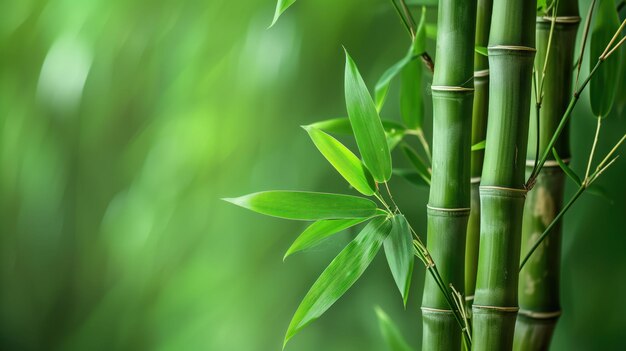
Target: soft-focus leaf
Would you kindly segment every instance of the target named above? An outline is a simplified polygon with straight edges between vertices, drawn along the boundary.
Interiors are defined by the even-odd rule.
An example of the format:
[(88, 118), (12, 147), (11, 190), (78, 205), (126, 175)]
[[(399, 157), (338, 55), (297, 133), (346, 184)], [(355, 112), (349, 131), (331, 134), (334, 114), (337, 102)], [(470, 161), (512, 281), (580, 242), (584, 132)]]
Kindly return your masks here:
[(317, 319), (341, 297), (358, 279), (369, 265), (376, 255), (391, 229), (391, 222), (383, 217), (376, 217), (359, 234), (359, 235), (342, 250), (322, 273), (301, 302), (288, 328), (285, 339), (285, 344), (297, 333), (307, 325)]
[(318, 244), (328, 237), (360, 223), (368, 219), (369, 218), (356, 218), (354, 219), (345, 219), (323, 220), (316, 221), (305, 229), (293, 243), (284, 256), (283, 260), (292, 254), (312, 247)]
[(402, 148), (404, 153), (407, 158), (415, 168), (419, 176), (423, 179), (426, 184), (430, 184), (431, 173), (427, 165), (411, 147), (403, 143)]
[(593, 184), (588, 187), (586, 191), (593, 195), (598, 196), (602, 198), (607, 201), (608, 201), (609, 204), (613, 204), (614, 200), (609, 196), (607, 191), (602, 187), (596, 184)]
[[(423, 75), (423, 64), (418, 60), (412, 60), (406, 64), (401, 73), (400, 104), (400, 109), (402, 118), (406, 126), (411, 129), (417, 130), (422, 128), (424, 110), (423, 91), (422, 87)], [(423, 7), (421, 20), (420, 20), (413, 45), (414, 55), (419, 55), (425, 51), (425, 40), (426, 35), (425, 16), (425, 10)]]
[(488, 55), (488, 51), (486, 47), (480, 46), (475, 46), (475, 52), (483, 56), (487, 57)]
[(337, 140), (328, 134), (318, 129), (307, 126), (304, 127), (307, 132), (318, 149), (340, 174), (358, 191), (365, 195), (372, 195), (375, 193), (376, 185), (371, 175), (360, 159), (355, 156), (352, 152)]
[(413, 51), (413, 55), (416, 56), (423, 54), (426, 50), (426, 33), (427, 29), (426, 18), (426, 7), (423, 6), (422, 9), (420, 19), (417, 25), (415, 38), (412, 44)]
[(393, 151), (399, 143), (403, 140), (404, 136), (405, 135), (404, 130), (393, 130), (389, 132), (386, 132), (387, 143), (390, 151)]
[(277, 3), (274, 16), (272, 22), (270, 26), (271, 27), (276, 23), (278, 19), (285, 10), (293, 4), (297, 0), (278, 0)]
[[(590, 82), (589, 92), (592, 111), (595, 116), (606, 117), (612, 108), (615, 98), (617, 89), (619, 74), (621, 55), (619, 48), (600, 66)], [(620, 21), (613, 0), (599, 0), (590, 35), (590, 64), (592, 69), (596, 63), (598, 58), (604, 51), (614, 34), (620, 26)]]
[(483, 140), (471, 146), (471, 151), (477, 151), (485, 149), (486, 141), (487, 140)]
[[(344, 117), (342, 118), (337, 118), (320, 121), (309, 125), (310, 127), (322, 130), (329, 133), (342, 134), (349, 135), (353, 135), (352, 127), (349, 119), (350, 118)], [(385, 132), (388, 133), (404, 132), (406, 129), (402, 124), (389, 120), (383, 119), (382, 124)]]
[(423, 66), (420, 61), (414, 60), (407, 64), (402, 71), (401, 76), (400, 101), (400, 109), (402, 120), (408, 128), (414, 130), (421, 129), (423, 123), (424, 105), (422, 88)]
[(568, 177), (574, 181), (580, 187), (582, 183), (580, 177), (564, 162), (558, 154), (556, 150), (553, 147), (552, 151), (555, 158), (555, 159), (560, 167)]
[(360, 197), (346, 195), (298, 191), (266, 191), (251, 194), (236, 198), (228, 198), (224, 200), (256, 212), (267, 215), (281, 218), (301, 220), (309, 220), (355, 218), (369, 217), (377, 213), (376, 204), (368, 199)]
[(539, 13), (542, 14), (545, 12), (547, 5), (547, 0), (537, 0), (537, 12), (541, 12)]
[(393, 78), (413, 59), (412, 56), (411, 50), (408, 51), (410, 52), (400, 60), (386, 70), (376, 84), (375, 89), (376, 109), (380, 112), (384, 104), (390, 84)]
[(354, 62), (346, 51), (345, 82), (345, 96), (348, 114), (359, 150), (365, 164), (370, 171), (377, 182), (385, 182), (391, 177), (391, 158), (384, 131), (381, 121), (373, 101), (361, 76)]
[(384, 242), (384, 249), (391, 272), (402, 297), (405, 307), (407, 302), (414, 263), (413, 246), (412, 236), (406, 218), (402, 215), (397, 215), (392, 218), (392, 228), (390, 234)]
[(416, 172), (412, 170), (400, 169), (394, 169), (393, 172), (394, 175), (402, 177), (410, 183), (418, 187), (424, 187), (428, 188), (430, 185), (430, 183), (425, 181), (425, 180), (421, 175)]
[(432, 40), (436, 40), (437, 34), (437, 27), (436, 23), (430, 23), (426, 24), (426, 37)]
[(411, 351), (412, 349), (405, 340), (396, 325), (380, 307), (376, 307), (375, 310), (378, 318), (380, 330), (387, 345), (389, 351)]

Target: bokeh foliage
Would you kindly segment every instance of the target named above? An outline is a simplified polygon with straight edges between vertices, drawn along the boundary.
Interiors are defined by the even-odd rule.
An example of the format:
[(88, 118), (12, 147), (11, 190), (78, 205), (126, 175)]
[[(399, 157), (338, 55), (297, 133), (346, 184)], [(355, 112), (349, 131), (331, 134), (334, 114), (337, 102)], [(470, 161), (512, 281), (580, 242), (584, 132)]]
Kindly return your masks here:
[[(389, 4), (383, 1), (298, 1), (268, 31), (275, 5), (272, 1), (20, 0), (0, 4), (0, 338), (1, 350), (278, 350), (295, 307), (320, 272), (357, 231), (342, 234), (311, 252), (299, 253), (282, 262), (283, 253), (306, 225), (256, 216), (222, 202), (218, 199), (270, 188), (346, 192), (346, 185), (319, 154), (299, 125), (344, 115), (342, 45), (349, 49), (370, 89), (388, 66), (403, 56), (410, 44)], [(609, 350), (623, 344), (626, 284), (626, 238), (623, 234), (626, 211), (626, 161), (621, 160), (600, 181), (615, 203), (586, 195), (567, 216), (564, 233), (563, 316), (555, 335), (554, 350), (591, 349), (603, 345)], [(406, 311), (381, 255), (360, 280), (326, 315), (295, 338), (288, 347), (294, 350), (379, 350), (383, 348), (373, 307), (380, 304), (414, 346), (420, 344), (419, 302), (422, 288), (414, 285)], [(408, 218), (424, 233), (426, 190), (416, 189), (400, 180), (393, 184)], [(588, 104), (581, 104), (573, 121), (573, 155), (588, 153), (594, 124)], [(623, 103), (604, 124), (599, 153), (603, 153), (626, 129)], [(399, 121), (397, 86), (393, 85), (382, 117)], [(584, 160), (573, 157), (572, 166), (578, 171), (584, 168)], [(416, 267), (413, 282), (421, 284), (423, 271)]]

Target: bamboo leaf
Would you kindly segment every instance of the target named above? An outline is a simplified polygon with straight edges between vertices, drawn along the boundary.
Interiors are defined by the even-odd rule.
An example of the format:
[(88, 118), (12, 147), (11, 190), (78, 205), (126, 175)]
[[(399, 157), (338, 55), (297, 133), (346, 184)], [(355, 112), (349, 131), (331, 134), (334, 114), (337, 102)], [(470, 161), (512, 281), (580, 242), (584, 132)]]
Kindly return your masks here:
[(486, 141), (487, 140), (483, 140), (471, 146), (471, 151), (477, 151), (485, 149)]
[(342, 176), (351, 185), (362, 194), (370, 196), (375, 193), (376, 185), (370, 173), (360, 160), (347, 148), (337, 140), (328, 134), (318, 129), (307, 126), (303, 126), (318, 149), (331, 164)]
[(412, 55), (411, 51), (400, 60), (386, 70), (376, 84), (375, 91), (376, 109), (380, 112), (384, 104), (390, 84), (393, 79), (412, 59)]
[[(337, 118), (320, 121), (309, 125), (310, 127), (322, 130), (326, 132), (331, 133), (349, 135), (353, 135), (353, 131), (350, 122), (349, 118), (345, 117)], [(400, 132), (404, 133), (406, 129), (402, 124), (389, 120), (383, 118), (382, 123), (383, 127), (386, 133), (393, 133)]]
[(310, 323), (317, 319), (327, 310), (354, 284), (367, 268), (376, 255), (391, 229), (391, 222), (383, 217), (377, 217), (370, 222), (359, 234), (356, 238), (345, 247), (321, 274), (304, 298), (296, 311), (287, 331), (283, 347), (292, 337)]
[[(621, 50), (616, 50), (602, 65), (591, 79), (590, 83), (589, 92), (592, 111), (595, 116), (606, 117), (611, 110), (615, 99), (618, 84), (619, 72), (621, 57)], [(611, 39), (620, 26), (620, 21), (613, 0), (599, 0), (598, 6), (591, 32), (590, 47), (590, 62), (592, 69), (595, 64), (597, 59), (601, 56)]]
[(588, 187), (587, 188), (587, 192), (588, 192), (593, 195), (598, 196), (602, 198), (608, 202), (609, 204), (613, 204), (614, 200), (609, 196), (607, 190), (602, 187), (596, 184), (593, 184)]
[(488, 51), (486, 47), (480, 46), (475, 46), (475, 52), (483, 56), (487, 57), (488, 55)]
[(580, 177), (564, 162), (558, 154), (555, 148), (552, 148), (553, 156), (554, 154), (555, 159), (560, 167), (568, 177), (574, 181), (579, 187), (582, 183)]
[(274, 16), (271, 25), (269, 26), (270, 28), (276, 23), (278, 19), (286, 9), (292, 5), (297, 0), (278, 0), (277, 3)]
[(369, 217), (378, 214), (376, 204), (368, 199), (360, 197), (346, 195), (298, 191), (266, 191), (251, 194), (236, 198), (230, 198), (222, 199), (234, 204), (262, 214), (282, 218), (300, 220), (309, 220), (355, 218)]
[(424, 105), (422, 91), (423, 69), (420, 61), (412, 61), (403, 68), (401, 75), (400, 102), (400, 109), (402, 120), (409, 129), (417, 130), (422, 128), (424, 111)]
[[(406, 126), (411, 129), (418, 130), (422, 128), (424, 110), (424, 106), (422, 90), (423, 74), (423, 66), (417, 59), (409, 62), (403, 67), (401, 75), (400, 104), (400, 109), (402, 118)], [(425, 8), (422, 8), (422, 16), (417, 29), (414, 42), (412, 46), (414, 55), (419, 55), (425, 51), (426, 32), (425, 17)]]
[(404, 339), (398, 328), (395, 324), (381, 308), (377, 306), (375, 309), (378, 318), (380, 330), (387, 345), (389, 351), (411, 351), (412, 349)]
[(406, 219), (403, 215), (397, 215), (392, 218), (392, 228), (390, 234), (384, 242), (384, 248), (390, 270), (402, 297), (405, 307), (408, 300), (409, 289), (414, 265), (412, 237)]
[(411, 170), (401, 169), (394, 169), (393, 172), (394, 175), (399, 176), (403, 178), (410, 183), (418, 187), (424, 187), (428, 188), (430, 186), (430, 182), (426, 182), (424, 178), (419, 174), (416, 172)]
[(386, 132), (386, 136), (388, 147), (390, 151), (394, 150), (399, 143), (403, 140), (404, 136), (405, 135), (404, 130), (395, 130), (390, 132)]
[(420, 158), (416, 151), (404, 143), (402, 146), (402, 150), (407, 158), (415, 168), (419, 176), (423, 179), (426, 184), (430, 184), (431, 175), (428, 167), (424, 161)]
[(416, 32), (412, 46), (413, 52), (413, 56), (416, 57), (426, 52), (426, 33), (427, 29), (426, 18), (426, 7), (422, 6), (422, 9), (420, 19), (417, 25)]
[(374, 179), (378, 182), (385, 182), (391, 177), (391, 158), (384, 131), (381, 121), (373, 101), (361, 76), (354, 62), (346, 50), (345, 85), (345, 95), (348, 114), (359, 150), (365, 164), (372, 174)]
[(321, 220), (315, 222), (305, 229), (292, 244), (285, 254), (283, 260), (284, 260), (289, 256), (295, 253), (315, 246), (327, 238), (346, 229), (361, 223), (370, 218), (357, 218), (353, 219), (343, 219)]
[(436, 23), (431, 24), (431, 23), (427, 24), (426, 25), (426, 34), (427, 38), (434, 40), (436, 40), (437, 34), (437, 27)]

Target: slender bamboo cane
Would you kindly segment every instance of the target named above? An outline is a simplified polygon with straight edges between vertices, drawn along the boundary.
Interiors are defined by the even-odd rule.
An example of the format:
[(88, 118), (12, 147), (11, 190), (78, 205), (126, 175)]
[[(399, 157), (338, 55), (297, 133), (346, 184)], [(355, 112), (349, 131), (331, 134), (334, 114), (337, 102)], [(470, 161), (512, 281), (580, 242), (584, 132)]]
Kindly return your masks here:
[[(479, 188), (480, 178), (482, 171), (484, 155), (484, 150), (474, 150), (471, 155), (471, 208), (468, 226), (466, 245), (465, 290), (468, 309), (470, 312), (474, 294), (478, 261), (478, 254), (480, 230), (480, 209)], [(488, 106), (489, 73), (488, 58), (475, 52), (474, 61), (474, 88), (475, 86), (472, 123), (472, 146), (486, 139), (486, 133)], [(492, 0), (478, 0), (475, 44), (485, 48), (488, 44), (489, 30), (491, 18)]]
[[(539, 95), (537, 102), (539, 126), (536, 118), (531, 118), (531, 123), (527, 157), (527, 173), (530, 174), (536, 161), (536, 155), (544, 153), (567, 108), (572, 90), (572, 67), (574, 59), (577, 29), (580, 21), (577, 0), (560, 0), (552, 18), (538, 18), (536, 26), (537, 46), (537, 54), (535, 65)], [(520, 309), (516, 325), (514, 350), (547, 350), (556, 324), (560, 315), (559, 288), (560, 255), (561, 247), (561, 224), (559, 221), (553, 230), (550, 239), (544, 241), (520, 273), (519, 290), (519, 301)], [(522, 232), (522, 254), (526, 253), (563, 207), (563, 196), (565, 177), (563, 172), (554, 159), (549, 159), (544, 165), (532, 190), (529, 194), (525, 205)], [(566, 127), (554, 147), (559, 155), (566, 160), (570, 157), (568, 132)]]
[[(428, 228), (427, 247), (438, 266), (443, 280), (461, 291), (464, 287), (464, 263), (466, 234), (470, 203), (470, 167), (471, 123), (473, 95), (473, 65), (476, 0), (441, 0), (439, 4), (437, 50), (432, 90), (433, 100), (433, 135), (432, 178), (428, 209)], [(423, 320), (423, 350), (461, 350), (461, 330), (448, 304), (434, 279), (426, 277), (422, 306)]]
[(536, 0), (494, 0), (489, 45), (489, 120), (484, 163), (480, 189), (481, 212), (479, 258), (473, 314), (473, 327), (472, 350), (508, 350), (512, 348), (515, 323), (517, 312), (518, 272), (521, 238), (521, 226), (525, 196), (525, 161), (527, 142), (535, 36)]

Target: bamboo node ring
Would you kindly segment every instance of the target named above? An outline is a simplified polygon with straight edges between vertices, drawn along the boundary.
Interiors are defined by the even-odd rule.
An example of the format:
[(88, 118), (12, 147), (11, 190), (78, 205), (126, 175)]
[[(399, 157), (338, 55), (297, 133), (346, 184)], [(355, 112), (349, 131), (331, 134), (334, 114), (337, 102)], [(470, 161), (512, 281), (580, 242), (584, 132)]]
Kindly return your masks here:
[(549, 312), (539, 312), (521, 309), (520, 309), (518, 313), (527, 317), (535, 319), (551, 319), (559, 317), (562, 313), (562, 311), (561, 310)]
[[(556, 167), (560, 167), (559, 163), (555, 160), (546, 160), (543, 165), (544, 168)], [(534, 167), (535, 165), (535, 160), (526, 160), (526, 166), (529, 167)], [(570, 163), (570, 159), (568, 158), (562, 160), (564, 164), (568, 164)]]
[(432, 85), (431, 90), (435, 91), (439, 91), (460, 92), (470, 92), (474, 91), (474, 88), (470, 88), (458, 86), (450, 86)]
[(422, 312), (433, 313), (443, 313), (450, 314), (454, 312), (452, 310), (442, 309), (441, 309), (426, 307), (421, 307)]
[(474, 71), (474, 77), (476, 78), (485, 77), (489, 76), (489, 69), (486, 69), (482, 70)]
[(499, 312), (516, 313), (520, 310), (519, 309), (518, 307), (510, 307), (494, 306), (478, 305), (474, 304), (472, 305), (473, 309), (480, 309), (497, 311)]
[(554, 17), (548, 16), (540, 16), (542, 17), (537, 17), (537, 20), (545, 22), (551, 22), (567, 24), (576, 24), (580, 22), (581, 18), (578, 16), (558, 16)]
[(531, 47), (522, 46), (510, 45), (496, 45), (494, 46), (490, 46), (489, 45), (488, 50), (502, 50), (515, 51), (536, 52), (536, 49)]
[(473, 184), (480, 183), (481, 179), (481, 177), (473, 177), (470, 179), (470, 183)]

